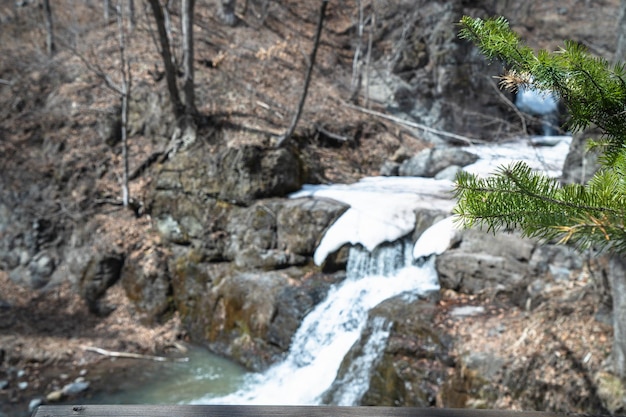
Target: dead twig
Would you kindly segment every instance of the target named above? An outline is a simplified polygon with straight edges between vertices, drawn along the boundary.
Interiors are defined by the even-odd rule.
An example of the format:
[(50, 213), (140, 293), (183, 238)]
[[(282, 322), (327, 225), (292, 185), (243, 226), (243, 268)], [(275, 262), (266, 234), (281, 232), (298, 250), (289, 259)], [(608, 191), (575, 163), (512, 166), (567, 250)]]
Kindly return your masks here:
[(469, 145), (486, 143), (486, 141), (474, 138), (472, 138), (456, 134), (429, 127), (425, 125), (414, 122), (407, 121), (397, 117), (386, 114), (347, 103), (344, 103), (345, 106), (355, 110), (391, 121), (398, 124), (418, 129), (435, 134), (440, 136), (459, 140)]
[(86, 346), (88, 347), (83, 347), (84, 350), (100, 354), (109, 357), (122, 358), (139, 359), (155, 361), (160, 362), (189, 362), (189, 357), (175, 358), (171, 358), (160, 356), (147, 355), (134, 353), (125, 352), (111, 351), (104, 349), (96, 347)]
[(318, 124), (317, 125), (316, 123), (315, 128), (318, 132), (331, 139), (336, 140), (334, 141), (345, 143), (345, 142), (349, 142), (352, 140), (348, 137), (339, 135), (331, 132), (324, 128)]

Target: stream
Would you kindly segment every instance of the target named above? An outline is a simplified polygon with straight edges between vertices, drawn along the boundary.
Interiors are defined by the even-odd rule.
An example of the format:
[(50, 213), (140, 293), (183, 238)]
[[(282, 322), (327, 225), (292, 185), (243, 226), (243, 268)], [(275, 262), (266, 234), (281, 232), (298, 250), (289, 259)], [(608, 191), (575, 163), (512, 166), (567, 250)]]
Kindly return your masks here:
[[(215, 356), (200, 348), (190, 348), (188, 363), (172, 363), (147, 366), (135, 380), (120, 384), (114, 393), (92, 399), (92, 403), (127, 404), (251, 404), (304, 405), (321, 404), (326, 391), (333, 383), (344, 356), (359, 338), (367, 320), (369, 310), (385, 300), (401, 294), (413, 297), (439, 289), (433, 256), (447, 249), (454, 225), (450, 217), (428, 228), (416, 242), (403, 238), (415, 228), (415, 208), (427, 206), (449, 213), (453, 205), (450, 181), (404, 177), (376, 177), (364, 179), (353, 185), (336, 185), (306, 186), (291, 198), (330, 198), (347, 203), (350, 207), (326, 233), (315, 254), (315, 262), (320, 264), (328, 254), (347, 243), (351, 244), (346, 280), (331, 288), (327, 297), (303, 321), (293, 339), (290, 351), (284, 360), (262, 373), (249, 373), (227, 360)], [(490, 173), (496, 166), (524, 159), (534, 168), (542, 170), (550, 175), (558, 175), (569, 146), (569, 137), (542, 137), (542, 143), (521, 142), (468, 148), (482, 157), (477, 163), (464, 169), (477, 174)], [(377, 332), (359, 358), (350, 378), (333, 394), (340, 405), (356, 405), (369, 385), (369, 371), (381, 348), (385, 346), (389, 331), (387, 323), (376, 323)]]
[[(184, 355), (190, 359), (186, 362), (143, 362), (140, 368), (135, 361), (128, 365), (133, 368), (125, 374), (126, 378), (115, 378), (116, 386), (105, 392), (98, 393), (85, 401), (92, 404), (166, 404), (189, 403), (194, 399), (204, 396), (221, 397), (237, 391), (243, 383), (245, 377), (248, 372), (242, 367), (229, 360), (213, 354), (204, 348), (196, 346), (187, 346), (188, 350)], [(117, 366), (113, 361), (112, 367)]]

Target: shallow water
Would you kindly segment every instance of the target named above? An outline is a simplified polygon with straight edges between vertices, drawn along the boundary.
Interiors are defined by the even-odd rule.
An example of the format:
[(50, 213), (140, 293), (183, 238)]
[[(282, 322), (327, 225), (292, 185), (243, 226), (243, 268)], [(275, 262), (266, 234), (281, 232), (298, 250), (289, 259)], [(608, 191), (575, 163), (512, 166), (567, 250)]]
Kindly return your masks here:
[(157, 363), (144, 361), (140, 363), (136, 361), (128, 365), (130, 369), (124, 370), (125, 366), (119, 367), (115, 362), (111, 362), (111, 369), (113, 373), (119, 373), (119, 378), (111, 378), (111, 374), (106, 378), (114, 381), (106, 392), (100, 392), (87, 399), (86, 403), (95, 404), (170, 404), (187, 403), (194, 399), (202, 396), (219, 397), (227, 395), (236, 391), (240, 388), (247, 373), (244, 368), (226, 359), (213, 354), (201, 347), (190, 346), (185, 356), (189, 358), (189, 362), (177, 362)]

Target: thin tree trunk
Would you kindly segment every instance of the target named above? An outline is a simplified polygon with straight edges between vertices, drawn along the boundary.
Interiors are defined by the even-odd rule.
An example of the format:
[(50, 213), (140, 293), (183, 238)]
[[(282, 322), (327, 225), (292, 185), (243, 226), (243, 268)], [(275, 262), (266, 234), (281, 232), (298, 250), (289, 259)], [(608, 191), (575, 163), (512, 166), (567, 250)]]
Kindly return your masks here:
[(181, 101), (178, 87), (176, 81), (176, 69), (173, 63), (169, 40), (165, 26), (165, 18), (162, 7), (160, 4), (159, 0), (147, 0), (151, 6), (156, 23), (159, 36), (159, 40), (161, 48), (161, 54), (163, 61), (165, 73), (170, 99), (172, 103), (174, 114), (177, 119), (184, 115), (184, 107)]
[(626, 260), (622, 257), (618, 255), (613, 255), (610, 260), (610, 268), (608, 276), (611, 288), (612, 302), (613, 306), (612, 310), (613, 316), (613, 345), (612, 350), (613, 370), (616, 375), (623, 379), (626, 378)]
[(303, 110), (309, 87), (317, 52), (319, 46), (325, 13), (326, 8), (328, 4), (328, 0), (322, 0), (315, 38), (312, 52), (310, 57), (309, 64), (301, 97), (296, 113), (289, 128), (286, 133), (279, 138), (276, 146), (279, 147), (283, 145), (293, 134), (300, 118)]
[(52, 56), (56, 48), (54, 40), (54, 32), (52, 14), (51, 8), (49, 0), (43, 0), (43, 6), (45, 18), (46, 36), (46, 41), (47, 51), (48, 55)]
[(136, 22), (136, 13), (135, 0), (128, 0), (128, 15), (127, 24), (129, 32), (135, 31), (134, 30), (134, 29)]
[(376, 25), (376, 12), (375, 8), (370, 17), (370, 26), (368, 34), (368, 47), (366, 57), (365, 70), (364, 68), (365, 76), (365, 107), (368, 108), (369, 100), (370, 74), (371, 56), (373, 45), (373, 40), (374, 32)]
[(172, 60), (172, 64), (175, 68), (179, 68), (178, 61), (176, 54), (176, 45), (173, 44), (174, 38), (172, 27), (171, 12), (170, 13), (171, 0), (167, 0), (164, 7), (162, 9), (163, 11), (165, 27), (167, 35), (167, 38), (171, 41), (170, 46), (171, 56)]
[(363, 4), (361, 0), (357, 0), (357, 4), (358, 12), (357, 35), (355, 50), (353, 60), (352, 71), (351, 88), (350, 101), (355, 104), (361, 87), (362, 76), (361, 65), (361, 55), (364, 21)]
[(195, 106), (194, 79), (194, 53), (193, 30), (193, 17), (195, 0), (182, 0), (182, 20), (183, 50), (184, 84), (183, 85), (183, 102), (186, 115), (193, 115), (197, 113)]
[(119, 43), (121, 74), (122, 74), (121, 97), (121, 129), (122, 149), (123, 169), (122, 192), (122, 202), (124, 207), (128, 207), (130, 198), (129, 187), (129, 174), (127, 129), (128, 121), (128, 105), (131, 85), (130, 65), (126, 57), (126, 42), (123, 22), (124, 18), (123, 13), (123, 8), (119, 0), (117, 7), (118, 37)]
[(109, 14), (110, 12), (110, 0), (105, 0), (103, 1), (104, 7), (104, 16), (105, 24), (108, 24), (110, 16)]

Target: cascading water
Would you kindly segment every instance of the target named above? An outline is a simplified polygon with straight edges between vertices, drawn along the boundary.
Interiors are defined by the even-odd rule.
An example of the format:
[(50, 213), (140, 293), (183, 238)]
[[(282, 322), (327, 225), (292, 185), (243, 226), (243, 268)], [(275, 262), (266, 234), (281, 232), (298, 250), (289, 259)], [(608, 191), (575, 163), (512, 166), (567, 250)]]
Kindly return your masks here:
[[(286, 359), (263, 373), (251, 375), (241, 390), (228, 396), (217, 398), (205, 397), (192, 402), (192, 404), (214, 403), (231, 404), (275, 404), (292, 405), (320, 404), (324, 393), (333, 383), (344, 356), (359, 338), (366, 323), (369, 310), (384, 300), (403, 293), (422, 294), (439, 289), (433, 259), (419, 266), (413, 264), (413, 245), (405, 238), (390, 244), (383, 244), (370, 253), (358, 246), (351, 248), (347, 270), (347, 278), (340, 284), (330, 290), (325, 301), (321, 303), (307, 316), (294, 336), (291, 349)], [(370, 356), (361, 360), (362, 365), (349, 383), (354, 385), (342, 395), (341, 404), (356, 403), (368, 386), (368, 378), (357, 375), (367, 375), (374, 358), (388, 334), (388, 328), (381, 322), (379, 331), (371, 337)]]
[(332, 383), (335, 388), (330, 394), (329, 401), (332, 405), (346, 406), (351, 406), (358, 405), (359, 401), (368, 390), (370, 381), (370, 373), (380, 356), (380, 353), (385, 347), (390, 334), (391, 323), (388, 323), (383, 317), (373, 317), (371, 325), (372, 331), (363, 346), (362, 352), (356, 357), (352, 358), (349, 368), (342, 378)]
[[(315, 404), (325, 403), (343, 405), (356, 405), (369, 387), (370, 374), (387, 342), (390, 324), (378, 317), (372, 318), (363, 334), (369, 310), (386, 299), (402, 294), (413, 297), (438, 288), (433, 256), (446, 250), (456, 238), (452, 218), (447, 218), (433, 225), (423, 233), (414, 246), (400, 238), (414, 232), (417, 212), (424, 209), (450, 213), (454, 205), (451, 182), (429, 178), (405, 177), (369, 177), (347, 186), (343, 184), (306, 186), (290, 197), (331, 199), (342, 202), (349, 207), (325, 234), (316, 251), (314, 259), (319, 266), (328, 255), (346, 244), (352, 244), (346, 280), (329, 291), (327, 299), (309, 314), (294, 337), (291, 350), (286, 359), (262, 374), (246, 374), (238, 367), (201, 349), (194, 349), (189, 364), (168, 363), (147, 372), (143, 381), (131, 378), (133, 388), (123, 386), (119, 397), (110, 395), (95, 399), (93, 403), (138, 403)], [(477, 175), (487, 175), (498, 166), (521, 160), (551, 176), (558, 177), (569, 147), (570, 137), (539, 137), (529, 141), (475, 146), (467, 148), (481, 157), (479, 161), (463, 169)], [(338, 368), (356, 341), (362, 347), (358, 353), (350, 352), (349, 368), (337, 379)]]

